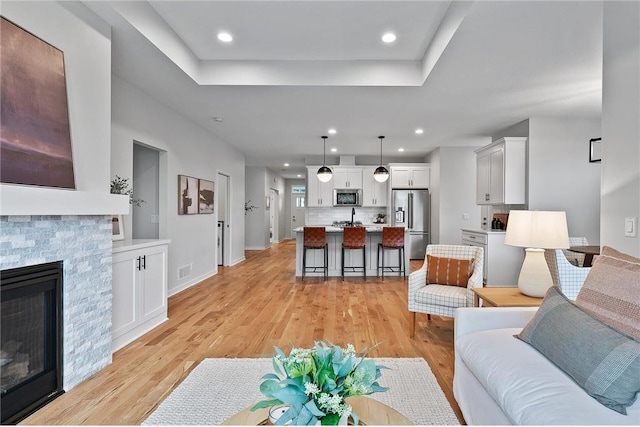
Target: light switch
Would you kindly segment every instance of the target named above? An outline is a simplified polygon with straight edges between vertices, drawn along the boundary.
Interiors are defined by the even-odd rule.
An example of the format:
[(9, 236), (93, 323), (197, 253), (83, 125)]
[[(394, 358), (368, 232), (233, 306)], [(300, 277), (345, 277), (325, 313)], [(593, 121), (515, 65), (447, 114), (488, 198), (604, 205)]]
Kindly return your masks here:
[(156, 224), (159, 223), (159, 215), (151, 215), (151, 217), (150, 219), (152, 224)]
[(637, 235), (637, 217), (625, 217), (625, 237), (636, 237)]

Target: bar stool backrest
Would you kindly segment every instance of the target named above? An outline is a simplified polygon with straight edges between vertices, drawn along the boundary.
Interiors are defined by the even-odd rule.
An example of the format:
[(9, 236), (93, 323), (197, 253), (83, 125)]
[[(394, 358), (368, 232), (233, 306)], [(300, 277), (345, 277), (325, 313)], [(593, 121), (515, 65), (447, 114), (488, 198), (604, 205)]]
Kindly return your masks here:
[(383, 247), (388, 248), (393, 248), (404, 247), (404, 237), (405, 231), (404, 227), (383, 227), (382, 234), (382, 243)]
[(304, 238), (304, 247), (309, 248), (323, 248), (326, 244), (326, 232), (325, 227), (304, 227), (303, 240)]
[(348, 249), (359, 249), (365, 247), (366, 233), (366, 229), (363, 227), (345, 227), (343, 230), (343, 246)]

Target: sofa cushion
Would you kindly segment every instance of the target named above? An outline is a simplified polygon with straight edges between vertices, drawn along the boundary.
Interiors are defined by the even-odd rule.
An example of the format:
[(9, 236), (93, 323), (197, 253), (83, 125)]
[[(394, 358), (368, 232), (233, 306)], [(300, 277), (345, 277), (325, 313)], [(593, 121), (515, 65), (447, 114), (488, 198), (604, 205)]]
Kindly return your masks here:
[(461, 259), (442, 257), (427, 255), (427, 273), (428, 271), (427, 283), (431, 284), (450, 285), (466, 287), (470, 276), (471, 261), (467, 259)]
[(562, 371), (531, 346), (512, 336), (520, 332), (521, 328), (507, 328), (485, 330), (456, 337), (456, 354), (481, 384), (510, 420), (512, 424), (523, 425), (638, 425), (640, 418), (640, 399), (627, 409), (628, 415), (622, 415), (598, 403)]
[(547, 292), (541, 306), (534, 316), (517, 337), (532, 346), (570, 376), (578, 384), (600, 403), (622, 414), (626, 414), (626, 408), (635, 401), (640, 390), (640, 343), (631, 337), (625, 335), (602, 322), (572, 303), (555, 287), (551, 287)]
[(624, 254), (605, 246), (593, 265), (586, 278), (583, 286), (576, 299), (576, 304), (602, 321), (619, 330), (640, 340), (640, 259)]

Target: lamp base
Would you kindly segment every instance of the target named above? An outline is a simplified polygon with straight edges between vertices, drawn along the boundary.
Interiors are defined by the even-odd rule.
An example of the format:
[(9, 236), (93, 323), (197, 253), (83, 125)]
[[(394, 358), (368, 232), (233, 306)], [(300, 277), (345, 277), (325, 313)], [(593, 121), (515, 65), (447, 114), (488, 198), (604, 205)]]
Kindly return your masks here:
[(528, 248), (525, 251), (525, 258), (520, 273), (518, 281), (518, 287), (521, 293), (528, 296), (540, 298), (544, 297), (548, 288), (553, 285), (552, 278), (544, 256), (544, 249)]

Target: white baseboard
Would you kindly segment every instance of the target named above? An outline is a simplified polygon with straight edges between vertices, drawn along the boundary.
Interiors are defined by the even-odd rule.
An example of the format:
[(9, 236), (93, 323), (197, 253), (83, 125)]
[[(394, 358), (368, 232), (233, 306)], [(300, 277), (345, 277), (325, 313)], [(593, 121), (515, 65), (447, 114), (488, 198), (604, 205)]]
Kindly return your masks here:
[(249, 246), (245, 246), (244, 250), (264, 250), (269, 248), (270, 246), (257, 247)]
[(234, 266), (240, 263), (245, 261), (247, 259), (244, 257), (242, 257), (238, 259), (233, 261), (228, 265), (230, 266)]
[(168, 289), (168, 296), (170, 297), (179, 293), (203, 281), (204, 280), (217, 274), (217, 266), (216, 269), (208, 272), (180, 285), (179, 287)]

